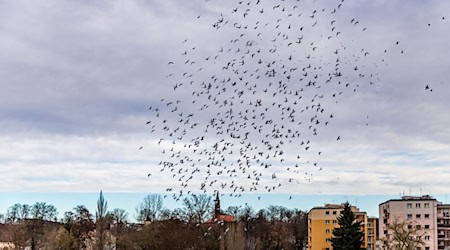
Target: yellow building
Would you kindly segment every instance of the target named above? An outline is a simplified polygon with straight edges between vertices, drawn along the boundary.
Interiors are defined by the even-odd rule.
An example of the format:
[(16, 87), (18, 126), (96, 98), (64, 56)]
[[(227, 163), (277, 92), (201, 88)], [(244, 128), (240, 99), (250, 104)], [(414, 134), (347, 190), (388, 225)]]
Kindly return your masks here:
[(367, 231), (367, 250), (376, 250), (376, 245), (378, 238), (378, 218), (372, 217), (370, 218), (368, 218)]
[[(311, 209), (308, 215), (308, 244), (310, 250), (332, 250), (331, 242), (330, 240), (332, 237), (332, 232), (334, 228), (339, 226), (337, 219), (345, 206), (342, 204), (327, 204), (322, 207), (315, 207)], [(352, 211), (355, 215), (356, 219), (361, 222), (362, 228), (361, 228), (364, 233), (363, 246), (361, 247), (367, 248), (368, 243), (367, 237), (368, 233), (367, 228), (368, 220), (366, 212), (360, 212), (359, 209), (354, 206), (351, 206)]]

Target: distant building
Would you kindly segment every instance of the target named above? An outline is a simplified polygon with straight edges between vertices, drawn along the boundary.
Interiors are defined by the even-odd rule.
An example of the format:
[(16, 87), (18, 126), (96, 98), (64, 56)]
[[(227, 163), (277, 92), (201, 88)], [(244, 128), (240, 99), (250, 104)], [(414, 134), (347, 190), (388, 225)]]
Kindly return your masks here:
[(377, 249), (378, 231), (378, 218), (373, 217), (369, 217), (371, 218), (368, 218), (367, 229), (367, 250), (375, 250)]
[(437, 225), (437, 209), (439, 202), (429, 195), (425, 195), (421, 196), (404, 196), (400, 199), (392, 199), (382, 203), (379, 206), (379, 236), (381, 240), (386, 240), (388, 241), (392, 239), (392, 230), (388, 227), (394, 223), (399, 223), (406, 222), (408, 228), (417, 230), (418, 235), (414, 236), (424, 241), (426, 245), (422, 248), (418, 246), (417, 250), (429, 250), (442, 249), (438, 248)]
[(214, 213), (211, 219), (206, 222), (207, 223), (212, 223), (220, 221), (225, 222), (234, 222), (235, 219), (234, 216), (227, 214), (226, 214), (221, 211), (219, 195), (219, 192), (216, 192), (216, 198), (214, 201), (215, 204)]
[(438, 204), (437, 207), (437, 229), (438, 245), (438, 249), (449, 250), (450, 250), (450, 204)]
[[(332, 234), (333, 229), (339, 226), (337, 219), (340, 215), (344, 207), (344, 204), (327, 204), (322, 207), (315, 207), (311, 209), (308, 215), (308, 245), (310, 250), (332, 250), (331, 242)], [(361, 222), (361, 229), (364, 234), (363, 244), (362, 247), (367, 248), (368, 246), (368, 220), (366, 212), (361, 212), (356, 206), (351, 206), (351, 210), (355, 215), (356, 220)]]

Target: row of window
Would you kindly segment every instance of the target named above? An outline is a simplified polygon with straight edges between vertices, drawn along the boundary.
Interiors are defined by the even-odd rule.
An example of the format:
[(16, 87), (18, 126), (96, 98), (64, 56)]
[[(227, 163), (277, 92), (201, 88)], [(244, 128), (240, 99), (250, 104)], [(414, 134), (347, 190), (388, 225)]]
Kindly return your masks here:
[[(422, 203), (415, 203), (415, 208), (420, 209), (422, 205)], [(412, 209), (413, 207), (413, 203), (407, 203), (407, 207), (408, 209)], [(423, 207), (426, 208), (430, 208), (430, 203), (423, 203)]]
[[(421, 230), (422, 228), (422, 226), (421, 225), (417, 225), (415, 226), (417, 230)], [(426, 230), (430, 228), (430, 225), (424, 225), (424, 229)], [(408, 229), (412, 229), (413, 227), (413, 225), (408, 225)]]
[[(330, 215), (330, 211), (325, 211), (326, 216), (327, 215)], [(337, 215), (337, 211), (332, 211), (333, 216), (334, 215)], [(339, 211), (339, 213), (340, 213), (340, 212)]]
[[(430, 225), (424, 225), (423, 228), (424, 230), (428, 230), (430, 229)], [(415, 225), (415, 226), (417, 230), (421, 230), (422, 229), (422, 225)], [(413, 227), (414, 226), (410, 224), (406, 227), (408, 227), (408, 229), (412, 229)], [(388, 235), (388, 230), (385, 230), (383, 231), (384, 235)]]
[[(412, 219), (413, 217), (413, 215), (411, 214), (407, 214), (407, 219)], [(420, 214), (416, 214), (416, 219), (421, 219), (422, 217), (422, 215)], [(431, 218), (430, 217), (430, 214), (424, 214), (424, 218), (427, 219)]]
[[(325, 222), (326, 224), (330, 224), (330, 220), (326, 220)], [(333, 220), (333, 222), (332, 220), (333, 224), (337, 224), (337, 220)]]
[[(420, 236), (409, 236), (409, 237), (411, 240), (415, 238), (418, 242), (423, 240), (428, 241), (432, 240), (431, 239), (431, 236), (427, 235), (423, 236), (424, 237)], [(388, 239), (391, 238), (391, 235), (386, 235), (386, 236)]]

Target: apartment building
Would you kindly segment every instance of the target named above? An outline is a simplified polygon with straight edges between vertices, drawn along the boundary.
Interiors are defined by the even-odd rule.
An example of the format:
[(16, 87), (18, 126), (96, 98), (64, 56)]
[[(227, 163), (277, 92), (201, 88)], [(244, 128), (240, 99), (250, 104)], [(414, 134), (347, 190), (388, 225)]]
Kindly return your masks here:
[(368, 218), (367, 229), (367, 250), (376, 250), (378, 237), (378, 218), (373, 217), (369, 217), (371, 218)]
[(415, 237), (425, 242), (425, 247), (418, 247), (417, 250), (433, 250), (438, 249), (438, 240), (437, 213), (437, 209), (439, 202), (435, 199), (428, 195), (421, 196), (404, 196), (400, 199), (392, 199), (382, 203), (379, 206), (379, 235), (380, 239), (388, 240), (392, 239), (392, 231), (389, 226), (398, 223), (406, 223), (408, 228), (409, 229), (413, 229), (417, 231), (417, 235)]
[(438, 204), (437, 207), (437, 229), (438, 245), (438, 249), (449, 250), (450, 250), (450, 204)]
[[(332, 238), (332, 233), (333, 229), (339, 226), (337, 219), (345, 206), (342, 204), (325, 204), (325, 206), (319, 207), (315, 207), (311, 209), (308, 215), (308, 231), (309, 235), (308, 240), (308, 245), (310, 250), (331, 250), (332, 248), (330, 239)], [(361, 212), (356, 206), (351, 206), (352, 211), (355, 215), (356, 219), (361, 222), (362, 228), (361, 228), (364, 233), (363, 247), (366, 248), (368, 247), (368, 220), (366, 212)]]

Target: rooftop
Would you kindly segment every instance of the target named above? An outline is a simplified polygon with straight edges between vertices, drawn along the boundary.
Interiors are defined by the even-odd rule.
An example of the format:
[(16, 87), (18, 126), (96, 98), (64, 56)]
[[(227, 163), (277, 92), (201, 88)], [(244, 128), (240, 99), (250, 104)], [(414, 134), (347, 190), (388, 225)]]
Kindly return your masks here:
[(406, 201), (437, 201), (436, 199), (429, 195), (424, 195), (420, 196), (402, 196), (401, 199), (391, 199), (379, 204), (381, 205), (385, 204), (389, 202)]

